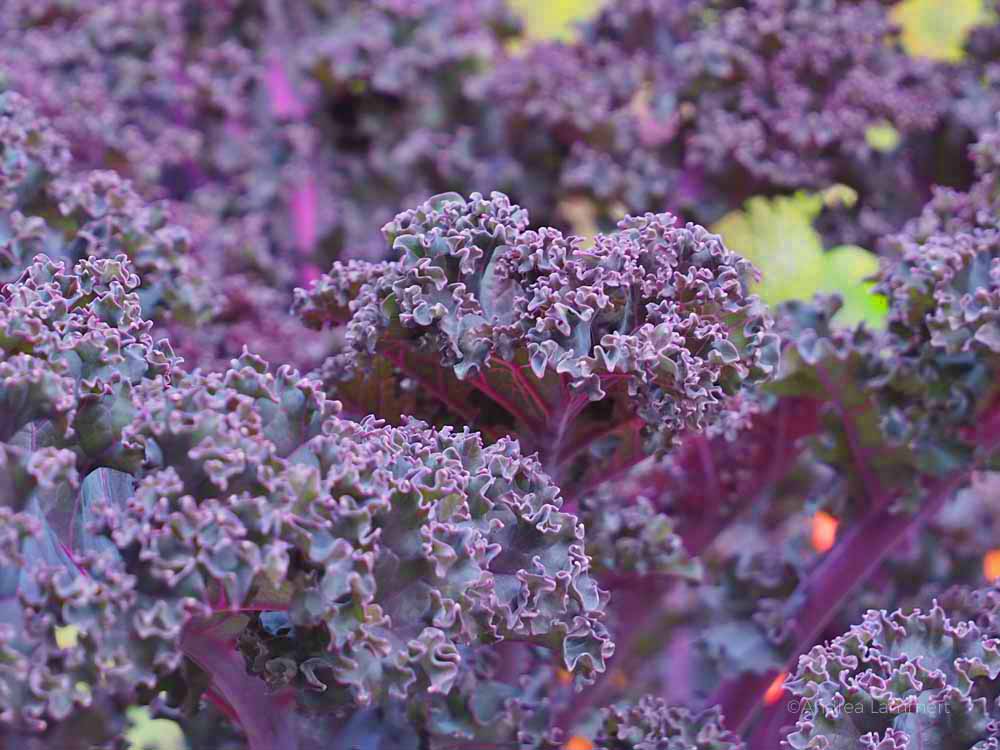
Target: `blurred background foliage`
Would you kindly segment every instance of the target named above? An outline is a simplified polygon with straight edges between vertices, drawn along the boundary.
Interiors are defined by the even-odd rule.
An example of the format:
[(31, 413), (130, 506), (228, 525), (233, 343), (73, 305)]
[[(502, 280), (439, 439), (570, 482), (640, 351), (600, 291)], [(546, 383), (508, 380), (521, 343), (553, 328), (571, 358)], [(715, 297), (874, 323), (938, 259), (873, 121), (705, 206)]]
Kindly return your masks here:
[[(821, 239), (812, 226), (824, 200), (850, 200), (851, 196), (832, 190), (823, 195), (800, 194), (772, 199), (753, 198), (739, 211), (733, 211), (711, 228), (722, 235), (730, 247), (753, 261), (763, 273), (758, 292), (770, 305), (794, 298), (807, 298), (818, 292), (842, 294), (845, 303), (837, 319), (844, 325), (864, 320), (873, 326), (882, 326), (887, 308), (885, 301), (868, 293), (871, 285), (865, 280), (878, 269), (877, 259), (863, 247), (843, 246), (823, 252)], [(892, 16), (901, 27), (904, 46), (911, 55), (943, 60), (960, 60), (962, 41), (973, 26), (988, 20), (983, 0), (905, 0), (893, 7)], [(535, 38), (571, 39), (576, 23), (592, 15), (602, 4), (597, 0), (509, 0), (525, 21), (529, 35)], [(872, 127), (867, 139), (874, 148), (891, 152), (898, 143), (898, 135), (890, 125)], [(589, 228), (583, 223), (577, 230), (587, 234)]]
[[(731, 248), (751, 259), (763, 273), (757, 292), (771, 305), (788, 299), (808, 297), (817, 292), (841, 294), (846, 302), (838, 318), (846, 325), (863, 319), (874, 326), (881, 325), (887, 309), (884, 300), (870, 294), (867, 279), (878, 268), (875, 256), (862, 247), (842, 246), (825, 251), (812, 223), (826, 200), (851, 200), (850, 195), (833, 188), (822, 194), (803, 193), (771, 199), (760, 197), (750, 199), (742, 210), (725, 215), (712, 229), (721, 234)], [(893, 9), (894, 19), (901, 25), (904, 45), (910, 54), (944, 60), (960, 59), (962, 40), (972, 26), (987, 20), (983, 0), (904, 0)], [(593, 15), (602, 3), (598, 0), (508, 0), (524, 20), (530, 37), (537, 39), (572, 39), (576, 22)], [(133, 750), (185, 750), (186, 744), (176, 724), (163, 720), (150, 721), (144, 709), (133, 708), (129, 716), (135, 724), (129, 736)], [(873, 127), (868, 135), (871, 146), (890, 152), (899, 140), (893, 128)], [(592, 232), (582, 209), (578, 230), (586, 235)]]

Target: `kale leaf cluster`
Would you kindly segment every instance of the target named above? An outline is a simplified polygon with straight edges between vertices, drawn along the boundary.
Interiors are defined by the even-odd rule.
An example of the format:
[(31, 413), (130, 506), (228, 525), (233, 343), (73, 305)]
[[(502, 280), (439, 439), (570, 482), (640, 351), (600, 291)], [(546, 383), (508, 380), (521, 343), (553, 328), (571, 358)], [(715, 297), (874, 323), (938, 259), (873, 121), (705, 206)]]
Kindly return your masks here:
[[(1000, 587), (1000, 496), (1000, 4), (989, 3), (954, 61), (910, 55), (890, 0), (623, 0), (608, 3), (566, 41), (534, 41), (502, 0), (8, 0), (0, 4), (0, 750), (125, 750), (134, 746), (136, 710), (176, 726), (189, 750), (847, 750), (997, 750), (1000, 746)], [(802, 190), (824, 196), (815, 227), (829, 245), (860, 244), (879, 259), (871, 289), (888, 307), (884, 326), (841, 324), (836, 294), (766, 306), (754, 291), (761, 272), (707, 228), (754, 196), (786, 197)]]

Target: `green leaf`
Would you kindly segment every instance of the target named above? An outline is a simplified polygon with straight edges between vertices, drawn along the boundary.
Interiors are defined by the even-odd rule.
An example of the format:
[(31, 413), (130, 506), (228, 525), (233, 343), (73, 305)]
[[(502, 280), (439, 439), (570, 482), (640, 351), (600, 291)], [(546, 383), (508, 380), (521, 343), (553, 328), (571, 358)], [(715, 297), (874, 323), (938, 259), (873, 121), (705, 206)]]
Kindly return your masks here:
[(187, 744), (184, 735), (178, 724), (172, 721), (164, 719), (152, 719), (147, 709), (139, 707), (130, 707), (127, 711), (128, 718), (132, 726), (126, 734), (126, 739), (130, 744), (131, 750), (186, 750)]
[(711, 229), (721, 235), (729, 248), (749, 258), (761, 271), (762, 277), (755, 290), (765, 302), (773, 305), (792, 299), (807, 299), (818, 293), (839, 293), (845, 304), (836, 317), (837, 324), (851, 325), (863, 320), (875, 328), (883, 326), (887, 310), (886, 299), (869, 293), (873, 284), (866, 279), (878, 270), (877, 257), (858, 246), (843, 246), (823, 251), (821, 238), (812, 225), (823, 205), (823, 195), (800, 192), (790, 196), (750, 198), (743, 210), (730, 212)]
[(586, 19), (595, 14), (602, 4), (601, 0), (546, 0), (542, 2), (533, 2), (529, 0), (511, 0), (511, 5), (517, 14), (523, 19), (528, 35), (534, 38), (549, 38), (569, 40), (575, 36), (575, 23)]
[(975, 26), (988, 20), (987, 10), (982, 0), (903, 0), (890, 11), (892, 20), (902, 27), (901, 39), (904, 48), (910, 55), (945, 61), (959, 61), (963, 56), (963, 44), (970, 30)]
[(873, 254), (861, 247), (844, 245), (834, 248), (824, 254), (822, 261), (825, 272), (823, 282), (817, 291), (828, 293), (835, 292), (841, 294), (844, 300), (844, 306), (835, 318), (838, 323), (849, 325), (864, 321), (875, 327), (879, 327), (883, 324), (888, 312), (888, 302), (885, 297), (871, 293), (874, 282), (866, 280), (878, 271), (878, 260)]
[(871, 126), (866, 130), (865, 135), (866, 140), (869, 146), (876, 150), (884, 152), (889, 152), (894, 150), (899, 145), (901, 138), (899, 131), (888, 122), (882, 122)]

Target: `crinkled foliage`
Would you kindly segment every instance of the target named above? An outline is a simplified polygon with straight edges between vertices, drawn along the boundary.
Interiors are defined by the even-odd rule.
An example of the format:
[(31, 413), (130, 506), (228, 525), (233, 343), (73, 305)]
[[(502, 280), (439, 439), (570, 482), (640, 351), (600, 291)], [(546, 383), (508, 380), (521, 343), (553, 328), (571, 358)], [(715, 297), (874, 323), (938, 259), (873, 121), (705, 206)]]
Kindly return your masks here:
[(131, 184), (110, 170), (79, 173), (72, 171), (68, 143), (44, 117), (39, 116), (28, 100), (13, 91), (0, 92), (0, 228), (0, 284), (16, 280), (40, 252), (72, 262), (88, 258), (113, 258), (121, 253), (127, 255), (140, 278), (139, 294), (145, 315), (151, 319), (195, 322), (212, 314), (212, 305), (190, 257), (190, 232), (171, 221), (167, 205), (146, 203), (135, 192)]
[[(224, 374), (182, 374), (166, 348), (152, 344), (133, 289), (140, 284), (124, 259), (80, 261), (73, 270), (40, 257), (3, 296), (3, 386), (4, 590), (2, 712), (11, 732), (59, 741), (68, 720), (101, 724), (86, 742), (110, 741), (121, 734), (121, 715), (107, 706), (145, 700), (162, 690), (187, 703), (203, 692), (240, 720), (253, 747), (295, 747), (301, 733), (293, 714), (276, 710), (288, 702), (332, 717), (325, 737), (337, 737), (360, 707), (425, 694), (436, 696), (421, 713), (406, 712), (405, 731), (474, 737), (501, 709), (463, 708), (481, 689), (476, 649), (513, 641), (547, 650), (584, 683), (602, 671), (614, 647), (600, 619), (608, 598), (589, 574), (581, 524), (561, 507), (558, 487), (508, 439), (485, 447), (478, 435), (408, 421), (399, 427), (343, 421), (316, 383), (283, 366), (272, 376), (261, 359), (246, 355)], [(74, 646), (60, 645), (60, 633), (71, 626), (77, 634)], [(297, 634), (295, 649), (283, 648), (283, 631)]]
[[(628, 0), (608, 4), (567, 43), (529, 42), (501, 0), (256, 1), (10, 0), (0, 7), (0, 744), (5, 748), (124, 749), (140, 713), (179, 724), (190, 750), (483, 750), (904, 747), (997, 748), (997, 591), (980, 585), (997, 574), (1000, 308), (996, 17), (968, 34), (962, 59), (937, 63), (907, 56), (892, 2), (877, 0)], [(831, 243), (859, 242), (881, 256), (873, 287), (889, 307), (885, 328), (839, 323), (836, 296), (785, 303), (769, 313), (751, 292), (756, 271), (703, 227), (757, 194), (774, 197), (802, 190), (823, 206), (815, 228)]]
[(817, 748), (855, 745), (868, 748), (901, 748), (917, 746), (984, 750), (997, 745), (996, 682), (1000, 673), (1000, 641), (984, 636), (974, 623), (950, 621), (943, 610), (936, 606), (924, 614), (918, 610), (909, 615), (872, 610), (857, 627), (826, 645), (815, 647), (800, 659), (796, 676), (786, 686), (802, 703), (795, 732), (788, 736), (786, 748)]
[[(705, 429), (725, 421), (731, 413), (727, 400), (775, 370), (778, 344), (761, 303), (746, 288), (754, 268), (725, 248), (720, 238), (695, 225), (679, 226), (669, 214), (623, 218), (616, 233), (596, 237), (592, 245), (549, 228), (529, 229), (527, 212), (497, 192), (490, 198), (444, 194), (398, 217), (383, 229), (400, 260), (367, 268), (356, 264), (338, 265), (297, 301), (305, 319), (312, 324), (346, 319), (346, 346), (354, 353), (356, 374), (344, 372), (343, 379), (364, 378), (383, 359), (433, 392), (451, 392), (455, 411), (480, 429), (499, 434), (514, 429), (542, 454), (546, 467), (559, 478), (578, 457), (620, 454), (626, 462), (636, 453), (635, 438), (651, 434), (659, 444), (668, 445), (685, 429)], [(464, 405), (461, 394), (478, 393)], [(450, 368), (452, 375), (442, 380), (442, 368)]]
[(656, 748), (664, 750), (740, 750), (743, 746), (739, 739), (723, 728), (721, 718), (716, 711), (711, 710), (698, 714), (684, 708), (667, 706), (663, 701), (652, 696), (644, 696), (635, 705), (615, 706), (604, 711), (603, 721), (594, 746), (607, 750), (652, 750)]

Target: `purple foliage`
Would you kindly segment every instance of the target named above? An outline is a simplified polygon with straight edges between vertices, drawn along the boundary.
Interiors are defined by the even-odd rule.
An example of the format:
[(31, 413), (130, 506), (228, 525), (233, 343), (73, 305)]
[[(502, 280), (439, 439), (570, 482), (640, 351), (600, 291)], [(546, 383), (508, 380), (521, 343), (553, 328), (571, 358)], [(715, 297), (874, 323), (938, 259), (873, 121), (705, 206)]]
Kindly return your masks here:
[[(1000, 746), (1000, 588), (983, 588), (983, 558), (1000, 546), (1000, 135), (996, 22), (973, 30), (958, 63), (908, 58), (886, 12), (891, 3), (872, 0), (626, 0), (608, 5), (569, 42), (530, 43), (502, 0), (324, 0), (293, 2), (254, 0), (8, 0), (0, 19), (0, 750), (123, 750), (133, 705), (180, 724), (190, 750), (554, 750), (995, 749)], [(886, 327), (838, 326), (836, 295), (766, 307), (751, 291), (758, 271), (703, 226), (752, 197), (839, 186), (857, 193), (854, 205), (827, 204), (817, 226), (831, 242), (860, 242), (880, 256), (874, 291), (888, 301)], [(900, 142), (886, 151), (871, 145), (871, 127), (893, 127)], [(818, 511), (836, 519), (836, 536), (814, 537)], [(573, 234), (581, 208), (594, 233)]]

